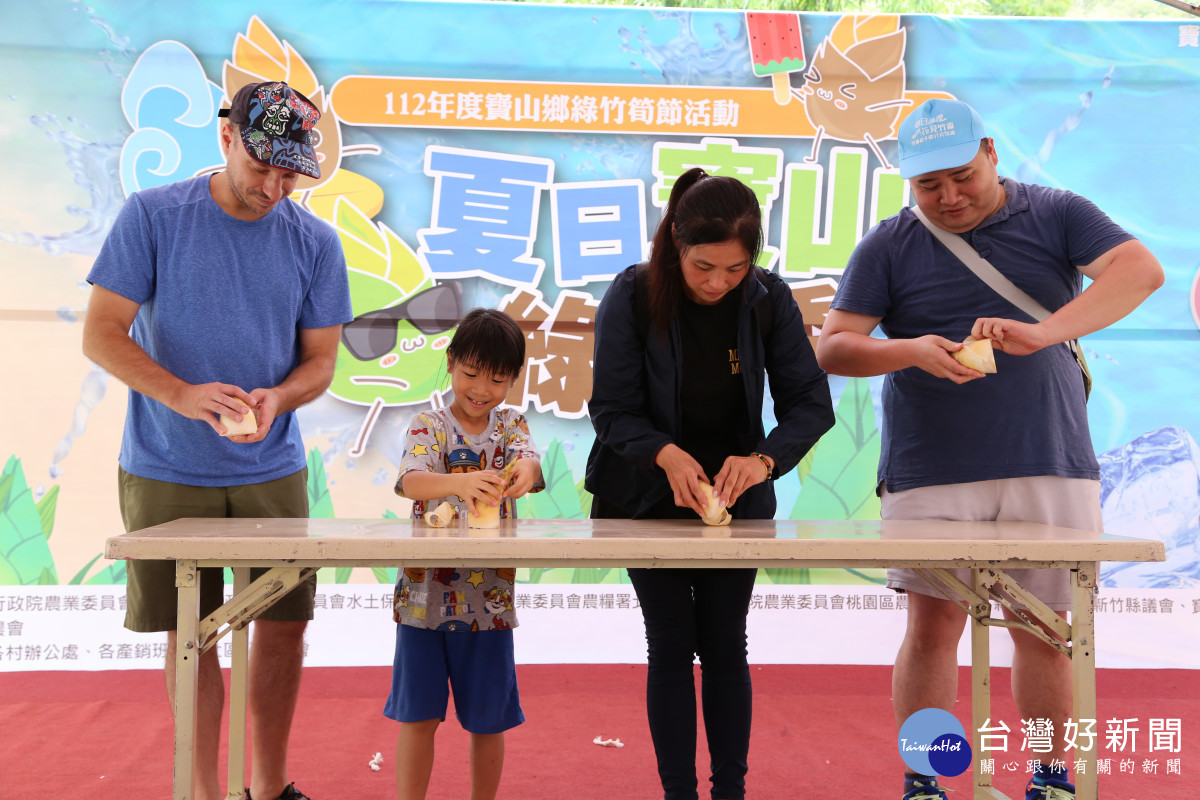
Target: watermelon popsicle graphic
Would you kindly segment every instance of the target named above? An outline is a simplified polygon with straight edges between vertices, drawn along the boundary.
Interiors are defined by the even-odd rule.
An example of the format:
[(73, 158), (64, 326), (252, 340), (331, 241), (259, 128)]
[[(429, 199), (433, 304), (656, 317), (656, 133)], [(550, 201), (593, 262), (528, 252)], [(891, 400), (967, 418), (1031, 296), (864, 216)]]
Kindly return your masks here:
[(771, 76), (776, 101), (782, 106), (791, 100), (789, 73), (803, 69), (806, 64), (798, 14), (785, 12), (745, 12), (746, 23), (750, 46), (753, 69), (755, 76)]

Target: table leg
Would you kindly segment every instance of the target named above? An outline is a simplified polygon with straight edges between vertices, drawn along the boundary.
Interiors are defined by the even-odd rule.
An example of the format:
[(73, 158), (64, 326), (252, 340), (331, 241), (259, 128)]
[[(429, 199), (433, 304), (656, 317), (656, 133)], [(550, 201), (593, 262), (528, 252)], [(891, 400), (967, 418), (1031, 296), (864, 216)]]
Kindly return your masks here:
[(176, 584), (178, 596), (176, 642), (174, 732), (174, 800), (190, 800), (193, 796), (194, 747), (197, 712), (197, 695), (200, 654), (198, 648), (200, 572), (196, 560), (178, 560), (176, 566)]
[[(244, 797), (245, 777), (247, 687), (249, 622), (233, 629), (232, 638), (232, 653), (230, 679), (230, 704), (227, 800), (240, 800)], [(232, 569), (234, 577), (233, 593), (236, 597), (250, 585), (250, 570), (247, 566)]]
[[(1072, 570), (1071, 623), (1072, 636), (1071, 647), (1074, 699), (1074, 720), (1082, 726), (1085, 719), (1097, 722), (1094, 601), (1098, 563), (1086, 562), (1078, 564), (1078, 569)], [(1083, 769), (1075, 774), (1076, 795), (1079, 800), (1096, 800), (1098, 792), (1097, 757), (1098, 745), (1094, 739), (1091, 746), (1087, 751), (1074, 750), (1075, 760), (1083, 762)]]
[[(982, 729), (990, 717), (990, 630), (982, 621), (983, 616), (990, 616), (990, 604), (972, 605), (971, 628), (972, 729), (973, 772), (974, 800), (984, 800), (988, 798), (1005, 797), (992, 787), (992, 775), (982, 773)], [(989, 595), (981, 570), (972, 570), (972, 583), (976, 594), (985, 598)]]

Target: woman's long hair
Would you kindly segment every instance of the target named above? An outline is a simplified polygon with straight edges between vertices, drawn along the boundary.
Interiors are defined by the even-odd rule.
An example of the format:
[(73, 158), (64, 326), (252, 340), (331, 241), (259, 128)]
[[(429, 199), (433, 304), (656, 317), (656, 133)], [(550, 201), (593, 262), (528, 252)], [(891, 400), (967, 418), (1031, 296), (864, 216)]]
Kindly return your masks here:
[[(757, 260), (762, 244), (761, 209), (756, 195), (746, 184), (733, 177), (708, 175), (703, 169), (695, 167), (682, 174), (675, 182), (665, 211), (659, 223), (652, 244), (647, 277), (648, 303), (653, 330), (664, 336), (675, 316), (684, 288), (680, 265), (682, 253), (692, 246), (739, 240), (745, 248), (752, 268)], [(754, 271), (747, 269), (747, 278)]]

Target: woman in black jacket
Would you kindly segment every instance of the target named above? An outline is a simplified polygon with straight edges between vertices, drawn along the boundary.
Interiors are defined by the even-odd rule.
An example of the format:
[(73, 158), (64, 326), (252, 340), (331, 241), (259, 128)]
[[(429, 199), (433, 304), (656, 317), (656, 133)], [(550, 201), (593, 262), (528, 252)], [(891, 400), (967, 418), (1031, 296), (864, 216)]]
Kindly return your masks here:
[[(585, 486), (593, 495), (592, 518), (694, 519), (706, 509), (700, 483), (709, 483), (735, 519), (772, 519), (777, 505), (771, 480), (791, 470), (834, 422), (826, 375), (817, 365), (800, 312), (785, 282), (755, 266), (761, 247), (761, 209), (753, 191), (734, 177), (711, 176), (695, 167), (678, 178), (653, 240), (649, 262), (627, 268), (612, 283), (599, 306), (595, 331), (594, 382), (588, 409), (597, 435), (588, 460)], [(713, 800), (740, 800), (744, 797), (751, 715), (751, 687), (744, 630), (756, 569), (629, 569), (645, 622), (648, 647), (647, 711), (666, 800), (697, 800), (695, 691), (692, 663), (698, 654), (702, 672), (702, 702), (711, 763)], [(777, 426), (767, 436), (762, 423), (765, 382), (769, 379)]]

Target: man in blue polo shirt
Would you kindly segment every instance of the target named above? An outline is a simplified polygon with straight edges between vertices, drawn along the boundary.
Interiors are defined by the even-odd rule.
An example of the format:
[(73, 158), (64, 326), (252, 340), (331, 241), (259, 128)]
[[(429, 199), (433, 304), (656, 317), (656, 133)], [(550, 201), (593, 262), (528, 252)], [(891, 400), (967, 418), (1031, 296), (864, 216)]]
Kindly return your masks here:
[[(132, 531), (184, 517), (307, 517), (306, 454), (294, 410), (323, 394), (332, 380), (341, 325), (352, 319), (346, 266), (335, 230), (287, 199), (301, 175), (320, 178), (311, 129), (321, 114), (308, 99), (280, 81), (244, 86), (234, 97), (217, 134), (227, 164), (224, 171), (134, 193), (127, 199), (87, 278), (93, 285), (83, 336), (84, 354), (130, 387), (118, 472), (120, 506), (126, 529)], [(305, 623), (312, 618), (315, 578), (298, 587), (256, 620), (248, 674), (252, 745), (251, 798), (305, 800), (287, 779), (287, 746), (299, 687)], [(128, 566), (126, 627), (136, 631), (169, 631), (166, 664), (168, 699), (174, 709), (176, 598), (173, 561), (131, 561)], [(193, 798), (215, 800), (227, 797), (218, 785), (217, 759), (224, 690), (215, 648), (200, 658)], [(202, 616), (216, 610), (222, 599), (221, 570), (201, 571)], [(250, 420), (248, 433), (229, 428)]]
[[(1088, 430), (1083, 376), (1066, 343), (1124, 318), (1164, 282), (1163, 271), (1151, 252), (1086, 199), (1070, 192), (1025, 184), (998, 175), (996, 150), (975, 110), (960, 101), (937, 99), (924, 102), (900, 125), (899, 167), (919, 208), (935, 228), (959, 237), (1051, 314), (1040, 322), (989, 287), (942, 244), (909, 207), (876, 225), (852, 253), (819, 339), (818, 360), (828, 372), (851, 376), (886, 375), (883, 390), (883, 442), (878, 476), (883, 519), (1018, 520), (1101, 531), (1099, 469)], [(924, 707), (952, 710), (957, 692), (957, 647), (966, 619), (965, 611), (910, 570), (889, 570), (888, 586), (908, 593), (908, 626), (892, 675), (896, 725)], [(1022, 718), (1049, 719), (1060, 732), (1073, 707), (1070, 662), (1061, 653), (1027, 633), (1013, 632), (1012, 694)], [(1026, 787), (1027, 800), (1063, 800), (1075, 795), (1069, 772), (1049, 762), (1064, 760), (1062, 738), (1057, 739)], [(1023, 571), (1016, 578), (1061, 615), (1070, 606), (1067, 579), (1062, 571)], [(986, 376), (951, 357), (968, 335), (993, 341), (997, 373)], [(935, 777), (906, 773), (903, 800), (945, 800)], [(887, 338), (870, 336), (878, 325)], [(1084, 274), (1093, 282), (1081, 292)]]

